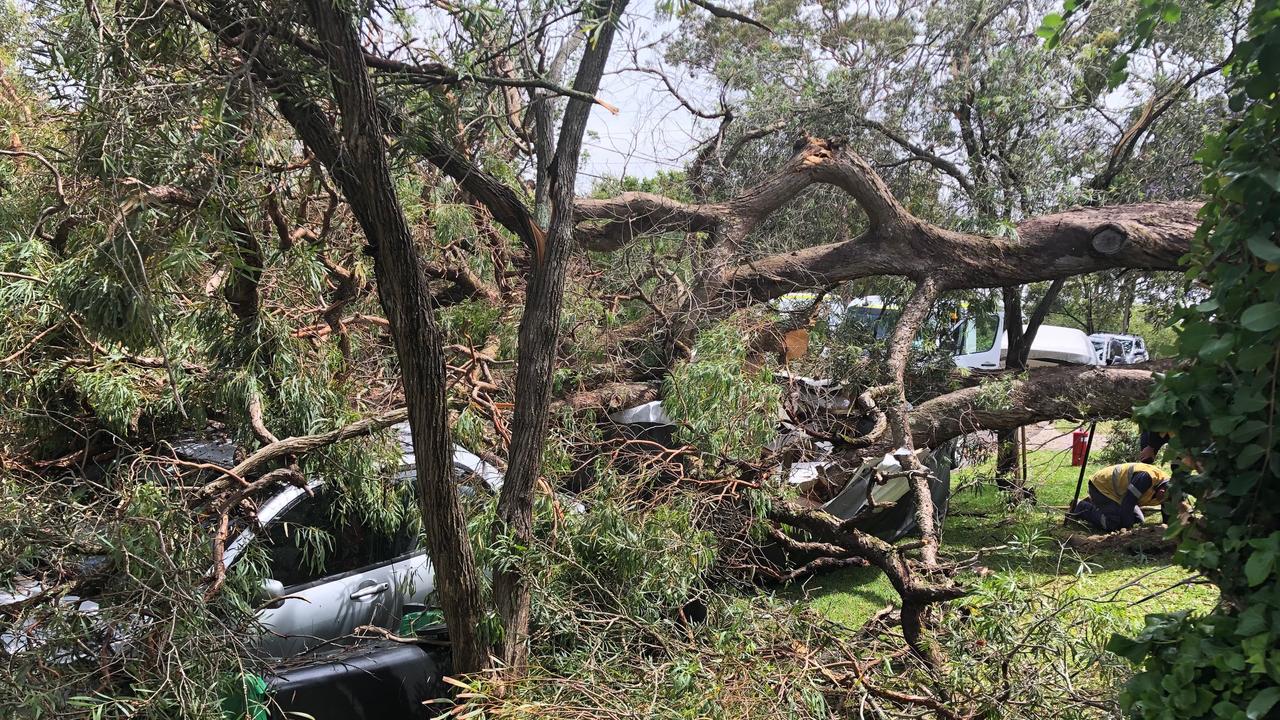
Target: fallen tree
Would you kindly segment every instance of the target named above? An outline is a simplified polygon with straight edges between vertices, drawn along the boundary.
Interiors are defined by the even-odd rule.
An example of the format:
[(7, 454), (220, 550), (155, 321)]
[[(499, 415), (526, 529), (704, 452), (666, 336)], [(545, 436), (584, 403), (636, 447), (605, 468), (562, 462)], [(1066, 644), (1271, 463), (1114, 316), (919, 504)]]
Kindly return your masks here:
[[(1191, 244), (1199, 204), (1193, 201), (1098, 204), (1045, 213), (1004, 211), (1008, 232), (986, 234), (956, 229), (970, 225), (925, 219), (921, 200), (874, 148), (833, 137), (846, 125), (816, 122), (792, 145), (761, 153), (774, 166), (735, 186), (716, 182), (714, 165), (795, 125), (776, 120), (722, 138), (734, 114), (726, 107), (720, 134), (691, 165), (686, 193), (625, 192), (602, 198), (575, 197), (580, 142), (623, 3), (600, 2), (574, 9), (562, 48), (548, 53), (544, 29), (463, 25), (476, 47), (457, 69), (431, 60), (437, 48), (383, 46), (379, 14), (318, 0), (303, 5), (210, 1), (159, 5), (155, 27), (112, 16), (115, 29), (85, 43), (129, 45), (141, 64), (117, 69), (111, 107), (171, 121), (168, 103), (133, 97), (144, 81), (159, 85), (177, 69), (198, 77), (221, 71), (203, 101), (235, 100), (235, 146), (196, 171), (163, 166), (117, 187), (89, 176), (64, 184), (71, 167), (22, 150), (5, 156), (40, 160), (39, 174), (53, 173), (57, 205), (37, 208), (21, 235), (41, 244), (42, 253), (18, 252), (6, 277), (40, 300), (5, 336), (5, 358), (59, 367), (59, 382), (32, 383), (17, 408), (40, 408), (51, 397), (85, 426), (75, 431), (110, 445), (94, 421), (123, 436), (184, 415), (182, 383), (199, 374), (202, 403), (244, 405), (218, 416), (245, 427), (248, 457), (217, 482), (238, 502), (244, 489), (299, 477), (289, 466), (294, 458), (408, 416), (418, 451), (420, 501), (448, 615), (456, 627), (477, 628), (487, 600), (446, 464), (451, 416), (493, 428), (491, 449), (510, 458), (511, 474), (490, 539), (528, 546), (534, 491), (542, 485), (552, 411), (608, 411), (660, 397), (657, 383), (688, 357), (699, 336), (794, 290), (822, 292), (845, 282), (885, 277), (906, 279), (905, 302), (873, 378), (855, 392), (856, 409), (874, 421), (841, 448), (854, 459), (891, 449), (931, 446), (975, 429), (1005, 430), (1043, 419), (1125, 417), (1151, 386), (1149, 369), (1039, 369), (909, 404), (911, 345), (932, 308), (953, 291), (1014, 286), (1109, 270), (1174, 270)], [(778, 510), (772, 521), (809, 529), (847, 561), (860, 558), (885, 570), (902, 596), (908, 637), (923, 657), (934, 659), (923, 609), (960, 591), (941, 572), (928, 472), (911, 459), (907, 470), (922, 538), (918, 547), (888, 548), (801, 507)], [(459, 632), (459, 668), (486, 668), (492, 651), (517, 668), (523, 661), (529, 580), (515, 562), (495, 573), (495, 605), (511, 634), (496, 642)], [(997, 150), (958, 164), (920, 139), (865, 118), (861, 123), (943, 175), (983, 215)], [(754, 240), (787, 213), (820, 194), (848, 212), (809, 245), (780, 252)], [(585, 297), (628, 321), (608, 329), (613, 344), (602, 352), (579, 352), (566, 325), (606, 325), (605, 313), (583, 316), (561, 305)], [(268, 391), (311, 371), (345, 399), (292, 403)], [(707, 466), (749, 478), (697, 478), (727, 494), (762, 485), (759, 466), (712, 457)], [(655, 247), (629, 287), (611, 297), (593, 281), (651, 243)], [(350, 429), (312, 436), (315, 417), (403, 404), (408, 406)], [(1155, 120), (1124, 130), (1096, 185), (1107, 186)], [(179, 316), (187, 333), (224, 314), (238, 341), (180, 338), (169, 322)], [(166, 266), (166, 243), (213, 229), (227, 246), (200, 247)], [(155, 283), (109, 250), (135, 241), (161, 260), (137, 263), (141, 270), (170, 272)], [(107, 407), (120, 377), (152, 390), (144, 402)], [(955, 110), (968, 147), (976, 108), (970, 98)], [(173, 52), (149, 32), (204, 42)], [(93, 455), (88, 441), (77, 455), (54, 453), (65, 470)], [(580, 57), (579, 76), (566, 88), (559, 69)], [(168, 268), (203, 263), (201, 283)], [(205, 159), (204, 149), (180, 147), (171, 156)], [(764, 334), (774, 347), (800, 324)], [(922, 199), (938, 203), (948, 192), (931, 184)], [(324, 356), (337, 341), (342, 371)], [(239, 151), (260, 145), (279, 153), (269, 157)], [(90, 186), (110, 200), (91, 205)], [(219, 220), (196, 224), (199, 209)], [(109, 294), (97, 283), (119, 277)]]
[[(1178, 259), (1189, 250), (1200, 203), (1188, 201), (1082, 208), (1027, 219), (1017, 224), (1017, 240), (956, 232), (933, 225), (910, 214), (867, 160), (848, 148), (823, 138), (807, 137), (798, 141), (795, 155), (767, 179), (733, 199), (717, 204), (689, 205), (648, 193), (627, 193), (611, 199), (577, 200), (575, 215), (579, 222), (578, 241), (585, 250), (616, 251), (642, 234), (677, 230), (707, 234), (704, 246), (710, 260), (725, 261), (713, 267), (702, 293), (722, 312), (801, 289), (819, 288), (864, 277), (896, 275), (919, 281), (930, 277), (938, 291), (1005, 286), (1061, 278), (1109, 269), (1178, 270)], [(841, 188), (866, 214), (868, 229), (850, 240), (732, 263), (732, 252), (768, 217), (818, 183)]]

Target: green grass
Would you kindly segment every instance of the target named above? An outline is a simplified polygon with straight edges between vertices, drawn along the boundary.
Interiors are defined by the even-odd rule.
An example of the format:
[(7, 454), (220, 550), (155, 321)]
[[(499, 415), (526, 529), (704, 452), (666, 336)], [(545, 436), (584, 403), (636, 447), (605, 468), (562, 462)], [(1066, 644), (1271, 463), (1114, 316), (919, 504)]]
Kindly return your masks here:
[[(1050, 591), (1072, 585), (1076, 593), (1110, 603), (1114, 610), (1138, 626), (1145, 614), (1186, 609), (1209, 610), (1217, 600), (1216, 588), (1200, 584), (1175, 585), (1189, 577), (1189, 572), (1173, 564), (1169, 555), (1150, 556), (1120, 552), (1104, 552), (1083, 557), (1061, 544), (1075, 530), (1063, 527), (1064, 513), (1074, 494), (1080, 469), (1070, 465), (1070, 451), (1040, 450), (1028, 454), (1028, 474), (1039, 499), (1035, 506), (1007, 507), (1004, 497), (990, 482), (993, 460), (974, 467), (957, 469), (952, 475), (953, 498), (942, 536), (943, 558), (958, 560), (978, 555), (980, 564), (993, 571), (1009, 573), (1024, 583)], [(788, 592), (807, 596), (814, 608), (834, 621), (857, 628), (881, 608), (896, 603), (898, 597), (882, 573), (873, 568), (857, 568), (821, 575)], [(1085, 476), (1099, 468), (1090, 464)]]

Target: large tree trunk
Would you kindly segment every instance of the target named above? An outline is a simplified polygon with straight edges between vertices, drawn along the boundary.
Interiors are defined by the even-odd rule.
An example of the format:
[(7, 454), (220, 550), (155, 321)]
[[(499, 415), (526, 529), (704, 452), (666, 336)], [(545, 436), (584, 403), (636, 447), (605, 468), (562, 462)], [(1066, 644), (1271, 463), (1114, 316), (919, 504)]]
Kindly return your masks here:
[(442, 336), (433, 316), (428, 278), (395, 193), (389, 167), (381, 117), (352, 15), (329, 0), (310, 0), (305, 7), (332, 79), (332, 88), (341, 120), (340, 134), (277, 49), (258, 12), (227, 2), (211, 2), (212, 18), (191, 15), (229, 47), (237, 48), (255, 80), (272, 94), (283, 117), (334, 177), (362, 228), (374, 260), (380, 300), (389, 322), (401, 370), (417, 461), (416, 480), (428, 551), (434, 565), (438, 595), (450, 627), (456, 673), (472, 672), (488, 666), (489, 651), (479, 634), (483, 612), (481, 585), (451, 469), (451, 447), (446, 405)]
[(325, 50), (334, 78), (334, 91), (343, 114), (342, 138), (347, 158), (338, 159), (331, 171), (343, 190), (371, 246), (381, 304), (387, 314), (401, 370), (417, 464), (415, 476), (428, 551), (434, 565), (436, 590), (449, 625), (456, 672), (472, 672), (488, 666), (488, 647), (479, 635), (483, 613), (481, 584), (452, 470), (452, 452), (446, 400), (442, 333), (434, 318), (429, 280), (397, 198), (390, 172), (373, 88), (368, 78), (355, 27), (349, 15), (330, 0), (309, 0), (316, 33)]
[[(1048, 288), (1044, 296), (1036, 306), (1024, 330), (1022, 320), (1021, 287), (1003, 288), (1002, 293), (1005, 315), (1005, 323), (1009, 337), (1006, 369), (1016, 372), (1024, 371), (1028, 367), (1030, 353), (1039, 329), (1064, 285), (1064, 279), (1055, 279)], [(1012, 500), (1035, 499), (1034, 490), (1029, 487), (1024, 464), (1019, 463), (1020, 456), (1025, 457), (1025, 434), (1015, 428), (997, 431), (996, 483), (999, 488), (1010, 495)]]
[(1136, 278), (1132, 275), (1123, 281), (1121, 301), (1122, 312), (1121, 327), (1120, 332), (1123, 334), (1129, 334), (1132, 320), (1133, 309), (1136, 293)]
[[(1013, 500), (1020, 500), (1030, 496), (1026, 486), (1026, 478), (1021, 476), (1019, 461), (1020, 433), (1015, 428), (997, 431), (996, 436), (997, 445), (995, 469), (996, 486)], [(1026, 358), (1035, 333), (1024, 334), (1022, 320), (1021, 285), (1002, 288), (1002, 296), (1005, 332), (1007, 336), (1006, 370), (1020, 371), (1026, 367)]]
[(915, 406), (910, 414), (911, 433), (916, 445), (935, 447), (952, 438), (979, 430), (1008, 430), (1038, 422), (1056, 419), (1082, 420), (1130, 417), (1134, 406), (1148, 400), (1154, 380), (1152, 372), (1169, 368), (1168, 363), (1146, 363), (1141, 365), (1104, 367), (1090, 366), (1070, 366), (1031, 369), (1023, 379), (1014, 379), (1007, 405), (993, 407), (983, 399), (981, 386), (968, 387), (934, 398)]
[[(591, 105), (581, 100), (570, 100), (549, 171), (551, 214), (544, 257), (534, 257), (533, 275), (526, 292), (525, 308), (518, 334), (518, 364), (515, 391), (515, 406), (508, 468), (498, 507), (498, 519), (494, 531), (516, 546), (529, 548), (532, 538), (533, 488), (541, 470), (552, 387), (552, 376), (558, 343), (565, 271), (573, 251), (575, 181), (583, 136)], [(509, 670), (521, 673), (526, 663), (528, 629), (530, 617), (530, 591), (525, 569), (517, 563), (495, 569), (493, 597), (504, 629), (503, 660)], [(585, 11), (585, 16), (603, 21), (583, 55), (573, 88), (593, 95), (598, 88), (619, 19), (627, 0), (596, 0)]]

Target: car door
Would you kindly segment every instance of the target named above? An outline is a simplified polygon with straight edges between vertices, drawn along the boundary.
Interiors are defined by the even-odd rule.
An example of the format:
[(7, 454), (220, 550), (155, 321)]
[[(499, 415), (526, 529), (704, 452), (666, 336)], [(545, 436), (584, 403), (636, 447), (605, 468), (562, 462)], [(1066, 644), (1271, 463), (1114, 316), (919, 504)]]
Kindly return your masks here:
[(394, 628), (400, 619), (406, 598), (416, 599), (421, 585), (429, 587), (430, 569), (422, 579), (425, 554), (415, 548), (415, 537), (404, 528), (385, 528), (366, 522), (352, 513), (335, 512), (332, 494), (320, 485), (310, 497), (304, 495), (270, 522), (257, 539), (263, 545), (269, 563), (266, 584), (276, 598), (257, 615), (264, 632), (259, 644), (267, 654), (283, 658), (350, 635), (363, 624)]
[(956, 343), (953, 360), (958, 367), (985, 370), (995, 370), (1001, 368), (1002, 345), (1008, 342), (1004, 339), (1003, 314), (980, 314), (960, 321), (952, 329)]

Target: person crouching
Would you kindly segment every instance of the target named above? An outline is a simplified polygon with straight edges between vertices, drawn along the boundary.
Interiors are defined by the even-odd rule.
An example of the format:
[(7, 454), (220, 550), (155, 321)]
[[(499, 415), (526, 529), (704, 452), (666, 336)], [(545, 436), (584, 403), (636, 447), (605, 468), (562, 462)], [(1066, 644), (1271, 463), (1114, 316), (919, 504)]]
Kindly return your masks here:
[(1070, 515), (1101, 532), (1112, 532), (1132, 527), (1143, 523), (1145, 518), (1142, 508), (1161, 506), (1169, 486), (1169, 474), (1156, 466), (1144, 463), (1124, 463), (1103, 468), (1090, 476), (1088, 497), (1078, 502)]

